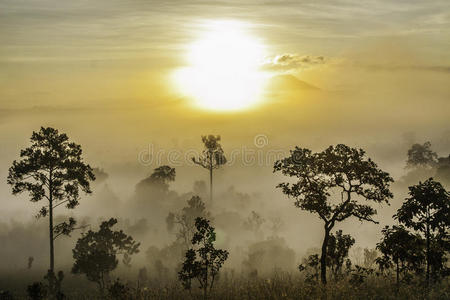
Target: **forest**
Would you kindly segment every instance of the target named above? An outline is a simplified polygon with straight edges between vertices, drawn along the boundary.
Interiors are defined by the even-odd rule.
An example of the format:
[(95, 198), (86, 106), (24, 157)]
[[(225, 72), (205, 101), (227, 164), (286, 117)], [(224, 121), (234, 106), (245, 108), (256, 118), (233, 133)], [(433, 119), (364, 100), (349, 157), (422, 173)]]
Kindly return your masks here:
[[(208, 181), (196, 180), (190, 192), (181, 194), (170, 188), (177, 180), (176, 167), (169, 165), (155, 166), (148, 176), (134, 186), (134, 195), (123, 205), (108, 187), (108, 172), (84, 160), (89, 151), (55, 128), (43, 127), (32, 133), (30, 140), (8, 167), (7, 183), (10, 187), (11, 201), (30, 201), (29, 215), (35, 215), (36, 221), (32, 225), (16, 224), (15, 230), (1, 229), (2, 260), (12, 263), (0, 273), (0, 299), (449, 299), (450, 203), (450, 155), (441, 157), (433, 150), (430, 142), (412, 144), (405, 155), (405, 175), (396, 181), (376, 163), (377, 157), (369, 157), (363, 149), (337, 144), (316, 152), (298, 145), (273, 162), (273, 173), (279, 183), (272, 188), (278, 192), (271, 207), (280, 206), (281, 214), (259, 202), (257, 194), (246, 194), (231, 188), (224, 193), (215, 191), (220, 182), (216, 175), (229, 164), (225, 141), (218, 135), (201, 136), (202, 151), (190, 157), (192, 165), (203, 170)], [(368, 247), (357, 247), (357, 238), (346, 232), (347, 227), (341, 224), (348, 224), (357, 231), (365, 232), (365, 228), (378, 225), (382, 228), (377, 242)], [(287, 224), (306, 227), (309, 237), (301, 237), (303, 251), (289, 247)], [(379, 210), (388, 208), (393, 201), (399, 201), (398, 207), (389, 215), (380, 217)], [(395, 190), (400, 190), (407, 196), (399, 200)], [(292, 210), (297, 219), (284, 216)], [(97, 192), (101, 198), (93, 198)]]

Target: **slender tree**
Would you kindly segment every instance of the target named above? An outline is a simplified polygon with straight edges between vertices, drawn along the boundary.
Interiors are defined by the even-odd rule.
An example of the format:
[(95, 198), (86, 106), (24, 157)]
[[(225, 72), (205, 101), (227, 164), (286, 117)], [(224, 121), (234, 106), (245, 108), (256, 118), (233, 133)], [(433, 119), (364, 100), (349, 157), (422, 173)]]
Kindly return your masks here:
[[(291, 155), (274, 163), (274, 172), (279, 171), (284, 175), (296, 178), (297, 182), (293, 183), (282, 183), (277, 186), (287, 195), (295, 199), (295, 205), (301, 209), (317, 214), (324, 223), (324, 238), (321, 253), (321, 282), (326, 285), (327, 250), (330, 233), (337, 222), (343, 221), (350, 217), (355, 217), (362, 221), (377, 223), (372, 217), (376, 214), (376, 210), (369, 205), (359, 203), (363, 200), (379, 203), (386, 202), (393, 196), (388, 187), (393, 180), (387, 172), (383, 172), (371, 159), (366, 157), (365, 152), (361, 149), (351, 148), (342, 144), (331, 146), (322, 152), (314, 153), (308, 149), (297, 147), (289, 153)], [(332, 202), (333, 195), (337, 195), (336, 199)]]
[(90, 182), (95, 179), (92, 168), (83, 162), (81, 146), (70, 141), (67, 135), (53, 128), (47, 128), (41, 127), (40, 131), (32, 133), (30, 146), (20, 151), (20, 160), (14, 161), (9, 170), (7, 181), (12, 187), (12, 191), (14, 195), (24, 192), (29, 192), (31, 202), (37, 202), (43, 199), (47, 200), (47, 204), (43, 206), (39, 212), (38, 217), (49, 217), (50, 264), (50, 272), (54, 275), (54, 240), (61, 235), (69, 235), (75, 228), (76, 222), (72, 217), (67, 221), (54, 225), (54, 209), (64, 204), (69, 209), (73, 209), (79, 204), (80, 190), (88, 194), (91, 193)]
[(420, 232), (425, 236), (426, 244), (426, 260), (427, 264), (426, 271), (426, 278), (428, 283), (430, 278), (430, 269), (432, 257), (431, 253), (433, 249), (431, 249), (433, 239), (440, 235), (443, 238), (448, 235), (448, 231), (450, 227), (450, 195), (440, 183), (435, 181), (431, 177), (425, 182), (409, 187), (409, 196), (398, 210), (394, 217), (407, 227)]
[(213, 194), (213, 170), (219, 168), (227, 162), (224, 152), (220, 144), (221, 136), (207, 135), (209, 136), (202, 136), (202, 141), (204, 145), (204, 149), (201, 155), (197, 158), (192, 158), (194, 163), (201, 166), (209, 171), (210, 179), (210, 204), (212, 204)]
[(203, 290), (203, 295), (204, 299), (208, 299), (208, 293), (213, 287), (216, 278), (221, 267), (228, 257), (229, 253), (225, 250), (215, 248), (214, 243), (216, 239), (215, 229), (209, 224), (209, 220), (202, 218), (197, 218), (195, 222), (196, 231), (192, 239), (192, 243), (195, 248), (192, 248), (186, 251), (185, 260), (183, 263), (182, 269), (178, 274), (180, 280), (185, 288), (191, 290), (192, 279), (197, 279), (201, 289)]

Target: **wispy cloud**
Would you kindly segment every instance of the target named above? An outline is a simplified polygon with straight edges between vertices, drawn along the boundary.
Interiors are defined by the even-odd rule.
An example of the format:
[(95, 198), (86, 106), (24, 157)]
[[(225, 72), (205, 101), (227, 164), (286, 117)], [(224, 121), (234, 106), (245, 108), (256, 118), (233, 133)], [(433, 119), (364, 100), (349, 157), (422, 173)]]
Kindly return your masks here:
[(281, 54), (269, 59), (264, 63), (263, 68), (267, 70), (280, 71), (285, 71), (302, 70), (306, 69), (326, 63), (327, 59), (323, 56), (304, 55), (285, 53), (287, 54)]

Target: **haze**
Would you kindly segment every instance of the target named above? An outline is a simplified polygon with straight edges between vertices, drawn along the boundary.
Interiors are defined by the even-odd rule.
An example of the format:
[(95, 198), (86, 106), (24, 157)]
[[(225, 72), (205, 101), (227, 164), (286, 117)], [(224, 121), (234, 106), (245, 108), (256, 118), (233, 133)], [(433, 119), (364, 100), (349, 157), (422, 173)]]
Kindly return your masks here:
[[(2, 256), (20, 253), (0, 264), (1, 269), (25, 268), (27, 256), (34, 255), (38, 266), (45, 270), (48, 263), (45, 231), (47, 220), (34, 218), (39, 206), (31, 204), (25, 196), (12, 196), (6, 178), (11, 163), (28, 144), (32, 132), (48, 126), (56, 128), (82, 146), (85, 160), (92, 166), (103, 169), (109, 176), (106, 180), (95, 184), (93, 196), (84, 197), (74, 214), (93, 224), (114, 215), (133, 228), (143, 243), (139, 261), (145, 261), (145, 251), (151, 246), (163, 247), (174, 238), (164, 232), (167, 211), (144, 211), (131, 207), (136, 195), (136, 185), (160, 165), (167, 164), (177, 169), (176, 179), (169, 187), (182, 199), (177, 207), (182, 208), (188, 193), (195, 193), (194, 182), (208, 180), (208, 173), (191, 162), (191, 156), (202, 149), (201, 136), (208, 134), (220, 135), (225, 154), (231, 161), (215, 173), (215, 193), (221, 212), (245, 221), (254, 209), (268, 220), (279, 218), (284, 222), (278, 233), (295, 253), (297, 263), (309, 248), (320, 247), (322, 226), (317, 217), (295, 208), (292, 202), (275, 187), (282, 179), (272, 172), (274, 159), (286, 156), (295, 145), (318, 151), (339, 143), (365, 149), (370, 157), (397, 180), (404, 182), (406, 154), (412, 144), (430, 141), (433, 149), (442, 157), (450, 154), (450, 6), (448, 1), (209, 1), (109, 1), (0, 0), (0, 202), (0, 237), (8, 244)], [(250, 73), (237, 78), (250, 83), (241, 86), (227, 82), (232, 76), (225, 74), (223, 60), (211, 69), (218, 76), (207, 85), (217, 90), (203, 95), (203, 85), (189, 80), (183, 83), (196, 91), (183, 90), (173, 79), (177, 71), (192, 67), (188, 48), (215, 30), (211, 26), (218, 23), (227, 32), (229, 24), (241, 24), (246, 38), (256, 42), (243, 50), (242, 57), (233, 51), (233, 74), (246, 70)], [(392, 215), (404, 199), (409, 181), (393, 187), (394, 197), (390, 207), (380, 208), (376, 219), (387, 221), (379, 225), (348, 221), (339, 226), (356, 238), (355, 247), (374, 247), (385, 224), (393, 224)], [(61, 243), (56, 264), (71, 268), (71, 248), (78, 233)], [(32, 228), (42, 228), (42, 236), (33, 239), (28, 249), (37, 249), (42, 255), (27, 249), (25, 240)], [(229, 266), (240, 266), (247, 250), (237, 250)], [(251, 52), (259, 46), (264, 48), (257, 62), (246, 63), (252, 59)], [(207, 58), (208, 65), (226, 55), (226, 51)], [(245, 249), (252, 237), (238, 236)], [(272, 234), (267, 223), (261, 240)]]

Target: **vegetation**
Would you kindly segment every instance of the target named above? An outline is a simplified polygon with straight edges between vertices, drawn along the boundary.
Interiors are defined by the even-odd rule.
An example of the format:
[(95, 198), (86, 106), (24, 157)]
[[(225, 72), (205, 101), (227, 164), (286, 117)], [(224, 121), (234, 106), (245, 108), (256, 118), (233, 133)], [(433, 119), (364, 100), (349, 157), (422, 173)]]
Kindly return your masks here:
[(212, 204), (213, 194), (213, 170), (219, 168), (227, 162), (224, 152), (220, 143), (221, 137), (219, 136), (209, 135), (207, 136), (202, 136), (202, 141), (204, 145), (204, 149), (201, 156), (197, 158), (192, 158), (192, 161), (196, 164), (201, 166), (209, 171), (210, 179), (210, 204)]
[(179, 273), (179, 278), (185, 288), (190, 290), (192, 287), (192, 280), (197, 279), (199, 286), (203, 291), (204, 300), (208, 298), (208, 291), (211, 291), (214, 285), (217, 276), (222, 266), (227, 259), (229, 254), (227, 250), (217, 249), (213, 246), (216, 239), (216, 235), (214, 227), (211, 226), (209, 220), (200, 217), (195, 220), (196, 231), (192, 239), (192, 245), (197, 248), (192, 248), (186, 251), (185, 260), (183, 263), (182, 269)]
[(134, 241), (132, 237), (127, 235), (122, 231), (114, 231), (110, 229), (117, 223), (117, 219), (111, 218), (110, 220), (102, 222), (98, 231), (94, 231), (90, 230), (81, 237), (77, 242), (73, 252), (74, 264), (71, 272), (78, 274), (85, 274), (88, 279), (98, 284), (99, 290), (103, 294), (106, 287), (108, 287), (110, 282), (109, 274), (117, 267), (118, 263), (117, 254), (123, 254), (125, 264), (130, 255), (137, 253), (140, 244)]
[[(83, 162), (81, 146), (70, 141), (67, 135), (53, 128), (41, 128), (39, 132), (33, 132), (31, 138), (31, 145), (20, 152), (21, 160), (13, 162), (8, 174), (7, 183), (11, 185), (13, 194), (28, 192), (33, 203), (46, 199), (49, 203), (43, 206), (39, 212), (38, 217), (49, 217), (50, 264), (49, 271), (54, 274), (55, 267), (54, 258), (54, 242), (60, 235), (69, 235), (76, 227), (75, 219), (71, 218), (67, 221), (54, 225), (54, 209), (63, 204), (69, 209), (74, 209), (79, 203), (80, 189), (86, 193), (91, 193), (90, 182), (95, 179), (92, 168)], [(50, 288), (53, 292), (55, 282), (50, 281)]]
[(377, 244), (377, 249), (383, 254), (376, 261), (381, 271), (389, 271), (393, 266), (395, 269), (397, 286), (400, 282), (400, 274), (404, 275), (402, 280), (407, 281), (410, 279), (409, 272), (413, 271), (420, 275), (422, 270), (421, 268), (424, 258), (424, 240), (419, 236), (411, 233), (402, 226), (394, 226), (390, 227), (386, 226), (382, 231), (383, 237), (380, 243)]
[[(120, 221), (114, 217), (100, 223), (99, 229), (82, 232), (72, 250), (73, 258), (72, 274), (85, 274), (71, 277), (72, 288), (62, 287), (64, 272), (54, 272), (54, 242), (60, 235), (69, 235), (79, 227), (73, 216), (54, 226), (54, 209), (63, 204), (71, 210), (79, 204), (80, 192), (91, 193), (90, 184), (97, 174), (104, 181), (109, 175), (100, 168), (92, 168), (83, 162), (81, 147), (53, 128), (41, 128), (39, 132), (32, 132), (31, 146), (21, 151), (21, 160), (12, 162), (7, 181), (12, 187), (13, 194), (28, 192), (33, 203), (45, 199), (49, 202), (40, 209), (39, 216), (49, 218), (50, 252), (50, 267), (42, 282), (31, 280), (23, 283), (12, 276), (10, 280), (20, 285), (23, 292), (22, 296), (31, 299), (186, 299), (188, 290), (191, 299), (448, 299), (450, 295), (448, 257), (450, 250), (450, 195), (442, 183), (432, 178), (409, 187), (409, 194), (393, 217), (400, 224), (384, 227), (381, 232), (382, 237), (374, 249), (365, 248), (362, 259), (353, 260), (350, 251), (356, 240), (341, 230), (331, 232), (339, 223), (351, 218), (374, 223), (377, 212), (370, 204), (388, 204), (393, 195), (390, 189), (393, 179), (368, 157), (363, 150), (340, 144), (315, 153), (308, 149), (297, 147), (285, 158), (274, 163), (274, 171), (291, 178), (277, 186), (286, 195), (294, 199), (296, 207), (317, 215), (324, 225), (324, 235), (321, 248), (312, 248), (301, 260), (297, 272), (285, 271), (296, 265), (296, 253), (288, 246), (287, 239), (278, 235), (284, 221), (277, 216), (266, 216), (250, 206), (241, 220), (234, 213), (210, 210), (198, 195), (191, 192), (181, 195), (170, 190), (169, 183), (175, 180), (176, 170), (166, 165), (155, 168), (150, 176), (135, 186), (144, 195), (148, 193), (177, 201), (160, 201), (139, 208), (164, 208), (161, 221), (166, 223), (169, 242), (161, 248), (150, 244), (145, 252), (150, 265), (139, 265), (137, 274), (132, 275), (131, 257), (138, 253), (141, 245), (134, 237), (147, 233), (147, 223), (139, 221), (132, 225), (127, 219), (122, 226), (126, 232), (112, 229)], [(447, 158), (439, 157), (431, 149), (431, 143), (413, 145), (408, 153), (407, 168), (412, 169), (425, 168), (446, 175)], [(201, 137), (205, 147), (202, 156), (192, 160), (210, 171), (211, 199), (212, 200), (212, 171), (226, 163), (219, 136)], [(218, 236), (220, 247), (229, 248), (238, 234), (251, 236), (245, 254), (247, 258), (241, 261), (243, 273), (237, 274), (228, 260), (235, 253), (215, 247)], [(26, 255), (22, 273), (27, 278), (35, 278), (36, 261), (35, 256)], [(15, 299), (15, 294), (7, 290), (0, 290), (0, 299)], [(228, 233), (219, 226), (220, 221), (240, 229)], [(268, 261), (272, 262), (270, 271), (259, 266)], [(264, 237), (265, 225), (272, 233), (271, 237)], [(119, 257), (127, 268), (119, 270)]]
[(435, 278), (447, 273), (447, 269), (445, 265), (446, 260), (445, 251), (449, 251), (449, 235), (448, 231), (450, 228), (450, 193), (446, 191), (440, 183), (431, 178), (422, 183), (409, 187), (409, 192), (410, 196), (402, 205), (394, 217), (407, 227), (422, 233), (426, 241), (426, 277), (428, 282), (430, 278), (430, 272), (432, 272)]
[[(327, 249), (331, 231), (338, 222), (342, 222), (350, 217), (355, 217), (362, 221), (377, 223), (373, 218), (376, 213), (375, 209), (366, 204), (360, 204), (357, 199), (360, 198), (377, 203), (387, 202), (393, 196), (389, 189), (389, 184), (394, 181), (388, 174), (380, 169), (371, 159), (366, 157), (365, 152), (361, 149), (355, 149), (342, 144), (335, 146), (331, 146), (322, 152), (314, 153), (309, 149), (297, 147), (290, 152), (290, 156), (276, 162), (274, 166), (274, 171), (280, 171), (284, 175), (296, 178), (297, 183), (282, 183), (277, 186), (288, 196), (294, 198), (296, 207), (317, 214), (324, 223), (324, 236), (321, 253), (321, 282), (327, 284), (326, 268), (327, 264)], [(336, 204), (331, 202), (331, 193), (336, 190), (342, 195), (341, 201)]]
[(199, 196), (192, 196), (190, 200), (187, 201), (188, 206), (184, 207), (181, 212), (177, 214), (171, 213), (167, 216), (166, 221), (169, 231), (173, 231), (175, 227), (179, 228), (177, 234), (176, 232), (177, 240), (184, 245), (185, 250), (189, 248), (192, 244), (192, 239), (194, 235), (196, 228), (196, 219), (200, 217), (200, 218), (211, 219), (210, 213), (206, 210), (206, 206)]

